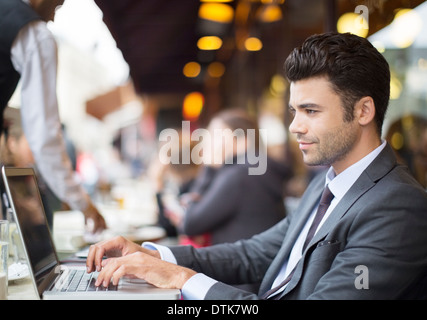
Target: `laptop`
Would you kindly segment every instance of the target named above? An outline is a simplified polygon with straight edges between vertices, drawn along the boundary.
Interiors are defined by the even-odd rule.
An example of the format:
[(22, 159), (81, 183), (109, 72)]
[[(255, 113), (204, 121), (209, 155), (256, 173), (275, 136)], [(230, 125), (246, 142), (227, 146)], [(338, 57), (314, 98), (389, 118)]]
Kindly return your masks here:
[(176, 289), (163, 289), (154, 287), (142, 280), (122, 278), (117, 286), (111, 285), (107, 288), (94, 286), (98, 272), (87, 274), (85, 264), (70, 264), (60, 263), (50, 231), (48, 226), (42, 201), (34, 170), (30, 168), (12, 168), (2, 167), (2, 174), (8, 198), (8, 204), (13, 212), (20, 235), (22, 240), (26, 258), (29, 263), (30, 275), (37, 293), (40, 299), (51, 300), (70, 300), (75, 299), (80, 300), (93, 299), (97, 300), (122, 299), (131, 300), (135, 299), (154, 300), (165, 300), (180, 299), (180, 291)]

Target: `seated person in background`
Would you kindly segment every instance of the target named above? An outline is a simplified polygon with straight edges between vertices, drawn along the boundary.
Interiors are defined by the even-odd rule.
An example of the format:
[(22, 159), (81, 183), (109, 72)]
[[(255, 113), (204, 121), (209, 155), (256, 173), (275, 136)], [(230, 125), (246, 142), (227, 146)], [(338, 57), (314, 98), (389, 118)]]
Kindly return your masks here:
[[(251, 117), (243, 110), (232, 109), (220, 112), (210, 122), (208, 130), (212, 139), (210, 142), (212, 153), (208, 154), (209, 148), (203, 148), (204, 165), (201, 170), (188, 194), (184, 194), (181, 198), (184, 205), (184, 214), (173, 216), (173, 211), (170, 217), (181, 233), (190, 237), (209, 233), (211, 245), (228, 242), (234, 242), (241, 239), (246, 239), (269, 228), (284, 218), (285, 214), (283, 192), (285, 180), (291, 176), (291, 169), (267, 157), (266, 173), (258, 175), (250, 175), (248, 170), (251, 165), (248, 161), (247, 151), (254, 148), (258, 152), (260, 140), (259, 132), (256, 120)], [(254, 142), (247, 135), (250, 130), (254, 130), (255, 136)], [(243, 137), (236, 137), (236, 129), (243, 130)], [(212, 158), (219, 155), (223, 156), (219, 159)]]
[[(181, 289), (184, 299), (427, 299), (427, 194), (405, 167), (397, 164), (393, 149), (380, 137), (390, 95), (390, 70), (387, 62), (368, 40), (351, 34), (328, 33), (309, 37), (301, 46), (292, 51), (285, 63), (285, 72), (290, 82), (290, 108), (294, 116), (289, 131), (296, 136), (305, 163), (309, 165), (329, 165), (329, 169), (313, 179), (302, 197), (299, 207), (272, 228), (247, 240), (196, 249), (189, 246), (166, 247), (147, 243), (141, 247), (121, 237), (92, 245), (86, 262), (88, 271), (100, 270), (96, 285), (115, 283), (124, 275), (139, 277), (158, 287)], [(246, 282), (263, 280), (258, 294), (243, 291), (227, 283)]]
[[(149, 174), (151, 181), (156, 193), (156, 197), (158, 208), (158, 219), (157, 224), (164, 228), (168, 237), (176, 237), (180, 236), (176, 227), (168, 217), (175, 216), (182, 214), (183, 209), (179, 198), (184, 194), (188, 193), (193, 184), (196, 177), (199, 172), (200, 166), (190, 159), (190, 163), (186, 164), (181, 163), (175, 164), (164, 164), (156, 158), (151, 164), (149, 170)], [(191, 140), (189, 136), (183, 135), (181, 131), (177, 140), (170, 143), (179, 144), (180, 156), (183, 149), (191, 151), (194, 144)]]

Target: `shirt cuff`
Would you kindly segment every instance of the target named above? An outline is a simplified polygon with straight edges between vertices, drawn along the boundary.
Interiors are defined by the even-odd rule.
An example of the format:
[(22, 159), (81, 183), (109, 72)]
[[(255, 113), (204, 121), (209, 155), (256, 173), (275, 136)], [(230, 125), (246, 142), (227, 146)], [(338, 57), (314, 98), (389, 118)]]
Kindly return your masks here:
[(172, 252), (168, 247), (150, 242), (144, 242), (143, 244), (142, 242), (142, 247), (152, 250), (157, 250), (160, 254), (161, 259), (164, 261), (171, 262), (169, 263), (177, 264), (176, 258), (175, 257)]
[(217, 281), (201, 273), (197, 273), (188, 280), (184, 285), (181, 291), (182, 292), (182, 296), (184, 300), (201, 300), (205, 299), (206, 295), (209, 290)]
[[(181, 291), (184, 300), (203, 300), (209, 290), (217, 281), (201, 273), (197, 273), (188, 280), (184, 285)], [(142, 245), (144, 248), (158, 251), (162, 260), (172, 263), (177, 264), (176, 259), (172, 252), (168, 247), (157, 244), (150, 242), (144, 242)]]

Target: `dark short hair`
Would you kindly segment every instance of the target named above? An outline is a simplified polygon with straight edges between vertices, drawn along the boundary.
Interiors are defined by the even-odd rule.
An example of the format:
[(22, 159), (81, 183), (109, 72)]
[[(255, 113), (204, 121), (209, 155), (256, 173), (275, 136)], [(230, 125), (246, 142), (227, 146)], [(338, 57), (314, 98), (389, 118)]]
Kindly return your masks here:
[(345, 121), (351, 121), (354, 117), (354, 104), (363, 97), (368, 96), (372, 97), (376, 110), (375, 120), (377, 125), (378, 133), (381, 134), (382, 127), (389, 101), (390, 91), (390, 73), (389, 66), (386, 60), (368, 40), (349, 33), (343, 34), (333, 32), (324, 34), (309, 36), (300, 47), (294, 49), (287, 58), (284, 67), (287, 78), (292, 82), (317, 76), (326, 76), (341, 99), (345, 112)]

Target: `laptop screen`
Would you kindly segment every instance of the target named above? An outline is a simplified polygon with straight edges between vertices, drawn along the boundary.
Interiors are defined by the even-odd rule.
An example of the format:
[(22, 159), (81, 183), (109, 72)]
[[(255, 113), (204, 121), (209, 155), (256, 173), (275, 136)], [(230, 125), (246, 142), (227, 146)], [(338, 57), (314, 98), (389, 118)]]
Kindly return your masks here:
[[(51, 240), (50, 232), (45, 215), (36, 179), (32, 170), (28, 169), (15, 174), (7, 172), (7, 183), (9, 187), (16, 215), (31, 266), (38, 287), (58, 263), (54, 246)], [(12, 170), (9, 172), (14, 172), (17, 170)]]

